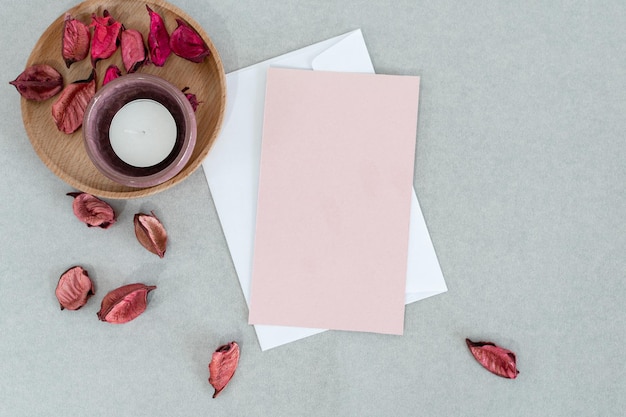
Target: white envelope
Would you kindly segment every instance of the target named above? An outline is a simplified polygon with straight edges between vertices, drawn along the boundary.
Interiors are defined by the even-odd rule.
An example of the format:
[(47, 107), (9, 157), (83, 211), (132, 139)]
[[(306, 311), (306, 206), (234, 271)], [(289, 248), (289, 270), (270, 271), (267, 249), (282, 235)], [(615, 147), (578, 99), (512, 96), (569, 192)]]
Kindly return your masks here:
[[(263, 124), (266, 72), (270, 66), (288, 68), (351, 72), (375, 73), (361, 31), (356, 30), (351, 32), (227, 74), (227, 104), (224, 123), (221, 133), (203, 163), (203, 168), (246, 301), (249, 306), (252, 270), (259, 170)], [(412, 196), (406, 292), (406, 304), (448, 291), (446, 286), (415, 192)], [(318, 329), (263, 325), (254, 325), (261, 349), (265, 350), (325, 331)]]

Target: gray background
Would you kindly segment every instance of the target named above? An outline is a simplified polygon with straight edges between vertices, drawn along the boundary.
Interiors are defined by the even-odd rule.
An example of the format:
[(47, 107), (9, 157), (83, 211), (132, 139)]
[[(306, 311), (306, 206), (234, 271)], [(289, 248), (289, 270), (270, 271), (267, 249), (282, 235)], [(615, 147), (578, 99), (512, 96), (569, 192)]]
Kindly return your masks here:
[[(328, 332), (262, 353), (247, 319), (246, 308), (204, 176), (200, 170), (178, 186), (152, 197), (126, 201), (109, 200), (119, 213), (118, 224), (108, 230), (88, 229), (71, 214), (70, 188), (47, 169), (33, 151), (22, 125), (18, 94), (8, 83), (22, 71), (30, 51), (49, 23), (76, 3), (69, 1), (32, 0), (3, 3), (0, 114), (0, 416), (64, 415), (69, 416), (218, 416), (619, 416), (626, 410), (625, 364), (626, 194), (626, 4), (622, 1), (268, 1), (173, 0), (201, 24), (215, 42), (228, 72), (360, 27), (378, 73), (418, 75), (422, 76), (415, 176), (415, 185), (450, 292), (408, 306), (403, 337), (345, 332)], [(144, 316), (121, 327), (96, 321), (101, 296), (116, 286), (138, 281), (159, 285)], [(79, 312), (60, 311), (53, 293), (59, 275), (72, 264), (83, 264), (95, 281), (98, 294)], [(519, 378), (502, 379), (483, 370), (468, 353), (463, 338), (491, 340), (518, 353)], [(216, 346), (235, 339), (242, 347), (240, 366), (229, 387), (214, 401), (206, 367)], [(131, 227), (133, 213), (152, 210), (161, 217), (170, 235), (170, 245), (163, 261), (137, 244)]]

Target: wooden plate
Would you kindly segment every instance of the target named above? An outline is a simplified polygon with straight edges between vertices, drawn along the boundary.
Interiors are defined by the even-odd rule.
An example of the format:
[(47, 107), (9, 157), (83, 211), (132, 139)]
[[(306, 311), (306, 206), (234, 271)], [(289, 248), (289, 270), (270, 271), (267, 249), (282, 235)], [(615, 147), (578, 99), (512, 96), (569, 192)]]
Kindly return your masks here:
[[(195, 94), (201, 103), (196, 111), (198, 138), (190, 161), (180, 173), (170, 180), (154, 187), (138, 189), (117, 184), (100, 173), (88, 157), (83, 145), (82, 130), (69, 135), (58, 131), (51, 114), (51, 107), (59, 95), (40, 103), (21, 98), (21, 106), (24, 125), (34, 150), (51, 171), (70, 185), (82, 191), (103, 197), (124, 199), (147, 196), (164, 190), (182, 181), (200, 166), (218, 135), (223, 120), (226, 98), (225, 74), (219, 54), (208, 36), (197, 22), (178, 8), (162, 0), (141, 1), (133, 0), (120, 1), (86, 0), (66, 12), (89, 25), (93, 13), (101, 17), (104, 10), (108, 10), (112, 17), (129, 29), (136, 29), (142, 33), (146, 42), (149, 31), (149, 15), (146, 9), (147, 4), (162, 17), (170, 34), (177, 27), (176, 18), (182, 18), (202, 36), (212, 53), (201, 63), (194, 63), (171, 54), (162, 68), (151, 64), (143, 66), (138, 72), (154, 74), (169, 81), (181, 89), (189, 86), (189, 92)], [(65, 12), (50, 25), (37, 42), (27, 62), (27, 67), (36, 64), (49, 64), (63, 75), (65, 84), (88, 78), (92, 70), (90, 56), (67, 69), (62, 57), (62, 35)], [(119, 47), (112, 57), (97, 63), (97, 88), (100, 88), (107, 67), (114, 63), (125, 73), (121, 58), (121, 52)]]

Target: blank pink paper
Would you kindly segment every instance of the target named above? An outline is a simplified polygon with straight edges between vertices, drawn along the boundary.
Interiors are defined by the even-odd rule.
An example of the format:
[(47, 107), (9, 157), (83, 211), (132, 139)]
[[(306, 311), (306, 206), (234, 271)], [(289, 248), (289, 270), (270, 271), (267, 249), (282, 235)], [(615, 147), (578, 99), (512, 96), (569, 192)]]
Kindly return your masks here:
[(399, 334), (403, 332), (410, 207), (413, 177), (419, 90), (419, 77), (329, 72), (269, 68), (267, 78), (249, 323)]

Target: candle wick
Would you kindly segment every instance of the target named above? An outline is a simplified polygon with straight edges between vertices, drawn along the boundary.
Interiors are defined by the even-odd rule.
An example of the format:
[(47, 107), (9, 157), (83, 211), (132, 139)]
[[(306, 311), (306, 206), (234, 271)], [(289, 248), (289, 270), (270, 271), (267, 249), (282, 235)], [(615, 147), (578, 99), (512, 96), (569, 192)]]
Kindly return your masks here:
[(124, 132), (134, 134), (139, 134), (144, 135), (148, 132), (145, 130), (140, 130), (128, 129), (124, 129)]

